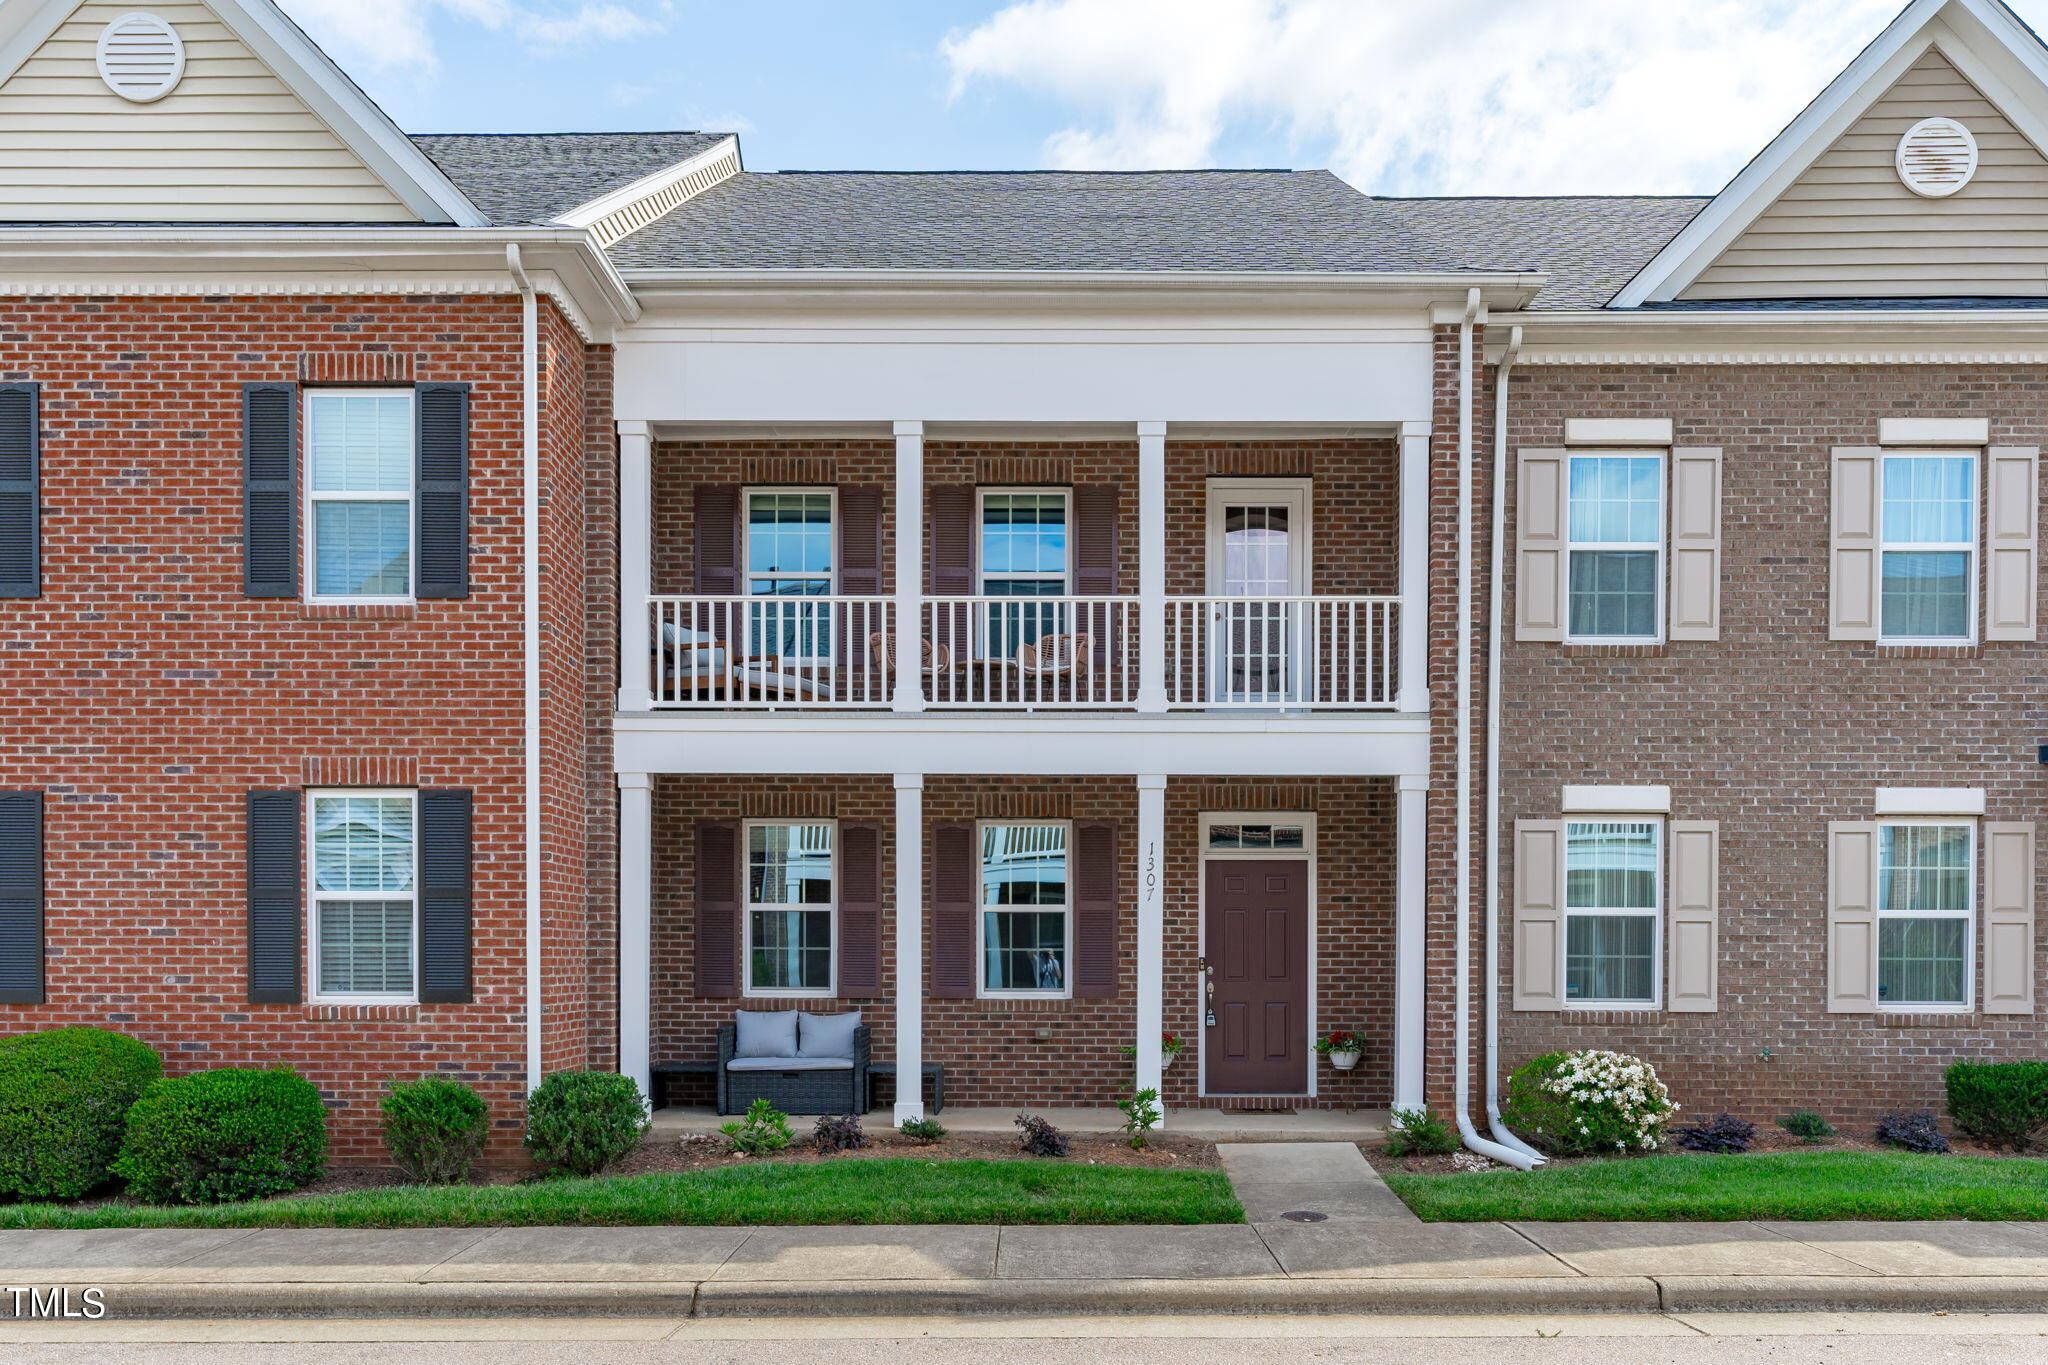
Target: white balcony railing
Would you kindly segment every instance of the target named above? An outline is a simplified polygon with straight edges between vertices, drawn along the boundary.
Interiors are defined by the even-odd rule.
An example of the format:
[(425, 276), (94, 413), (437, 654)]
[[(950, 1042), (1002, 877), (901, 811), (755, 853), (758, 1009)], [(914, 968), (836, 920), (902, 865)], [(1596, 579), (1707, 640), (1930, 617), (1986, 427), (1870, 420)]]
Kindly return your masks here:
[(1138, 684), (1137, 604), (1134, 599), (1094, 597), (962, 597), (928, 598), (924, 604), (924, 689), (928, 706), (942, 708), (1054, 709), (1129, 708), (1135, 704)]
[(687, 597), (650, 598), (653, 706), (693, 707), (767, 709), (887, 708), (893, 686), (888, 664), (894, 602), (880, 597), (811, 596)]
[(1391, 709), (1397, 704), (1399, 597), (1271, 597), (1205, 596), (1169, 599), (1165, 634), (1168, 706), (1178, 708), (1244, 708)]

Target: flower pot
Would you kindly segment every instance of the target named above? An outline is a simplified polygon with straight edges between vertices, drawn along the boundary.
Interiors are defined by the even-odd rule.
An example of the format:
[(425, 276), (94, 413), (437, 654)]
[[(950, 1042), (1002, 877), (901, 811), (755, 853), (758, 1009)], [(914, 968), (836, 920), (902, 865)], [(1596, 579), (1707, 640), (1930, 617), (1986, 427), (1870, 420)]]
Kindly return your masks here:
[(1162, 1068), (1171, 1068), (1180, 1052), (1171, 1050), (1162, 1052)]
[(1332, 1051), (1326, 1054), (1333, 1067), (1338, 1070), (1347, 1071), (1355, 1068), (1361, 1053), (1354, 1051), (1344, 1052)]

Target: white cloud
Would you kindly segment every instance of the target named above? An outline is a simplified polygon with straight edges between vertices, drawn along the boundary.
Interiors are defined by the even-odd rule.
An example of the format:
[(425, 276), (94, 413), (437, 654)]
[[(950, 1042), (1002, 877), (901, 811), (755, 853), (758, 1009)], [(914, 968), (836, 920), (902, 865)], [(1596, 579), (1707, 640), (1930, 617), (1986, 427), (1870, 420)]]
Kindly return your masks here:
[(1080, 169), (1201, 166), (1228, 155), (1231, 136), (1279, 131), (1308, 163), (1326, 164), (1363, 189), (1389, 193), (1697, 192), (1717, 188), (1811, 99), (1895, 14), (1903, 0), (1510, 0), (1013, 0), (978, 26), (949, 36), (942, 45), (955, 95), (1003, 84), (1049, 101), (1065, 123), (1043, 139), (1045, 164)]
[(660, 33), (674, 15), (674, 0), (643, 0), (639, 3), (611, 3), (607, 0), (587, 0), (579, 4), (527, 4), (509, 0), (282, 0), (283, 7), (346, 68), (354, 62), (381, 69), (433, 69), (438, 62), (431, 21), (438, 15), (474, 24), (492, 32), (509, 35), (535, 54), (563, 53), (606, 42), (619, 42)]

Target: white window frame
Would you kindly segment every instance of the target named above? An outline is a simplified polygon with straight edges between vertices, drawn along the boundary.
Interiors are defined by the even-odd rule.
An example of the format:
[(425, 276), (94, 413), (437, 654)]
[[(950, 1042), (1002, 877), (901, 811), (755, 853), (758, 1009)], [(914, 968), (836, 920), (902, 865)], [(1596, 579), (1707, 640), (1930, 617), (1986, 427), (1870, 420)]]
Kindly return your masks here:
[[(977, 820), (974, 831), (975, 977), (977, 999), (1051, 1000), (1072, 998), (1076, 969), (1075, 894), (1076, 874), (1072, 820), (1007, 818)], [(989, 906), (985, 901), (985, 869), (983, 865), (983, 832), (989, 828), (1018, 828), (1022, 827), (1057, 827), (1065, 830), (1066, 898), (1064, 906)], [(1064, 935), (1062, 986), (1058, 990), (1034, 989), (991, 989), (987, 984), (987, 914), (991, 912), (1047, 913), (1056, 909), (1063, 915)]]
[[(418, 493), (418, 422), (416, 389), (409, 387), (354, 387), (328, 386), (306, 388), (301, 394), (301, 424), (303, 453), (301, 476), (302, 572), (306, 602), (381, 605), (408, 605), (417, 601), (418, 555), (417, 497)], [(354, 397), (405, 397), (411, 409), (407, 488), (403, 498), (406, 508), (408, 584), (411, 590), (405, 594), (323, 594), (318, 591), (316, 505), (331, 502), (391, 502), (399, 500), (393, 492), (315, 492), (313, 473), (314, 406), (319, 398), (337, 396)]]
[[(420, 975), (420, 809), (417, 788), (316, 788), (305, 792), (305, 818), (306, 959), (309, 965), (308, 1000), (312, 1003), (364, 1005), (417, 1004)], [(369, 895), (357, 892), (323, 892), (318, 887), (316, 834), (318, 802), (333, 798), (404, 798), (411, 804), (413, 813), (412, 890), (409, 896)], [(400, 900), (409, 899), (412, 909), (412, 990), (404, 993), (354, 993), (326, 992), (321, 989), (320, 950), (320, 910), (324, 901)]]
[[(751, 587), (756, 579), (823, 581), (827, 591), (816, 600), (826, 604), (838, 592), (839, 556), (839, 508), (836, 486), (799, 486), (749, 485), (740, 490), (741, 541), (738, 586), (742, 597), (749, 602), (801, 602), (806, 598), (754, 594)], [(777, 494), (826, 495), (828, 499), (828, 535), (832, 567), (828, 572), (790, 572), (756, 573), (749, 568), (752, 533), (751, 500), (757, 495)], [(829, 665), (837, 646), (838, 619), (830, 605), (822, 607), (823, 620), (819, 631), (828, 647), (823, 655), (777, 655), (784, 663), (808, 666)], [(750, 654), (754, 631), (753, 609), (744, 607), (748, 624), (746, 653)]]
[[(1664, 448), (1618, 448), (1596, 447), (1566, 450), (1565, 491), (1565, 550), (1563, 583), (1565, 643), (1595, 645), (1664, 644), (1668, 606), (1670, 449)], [(1579, 459), (1641, 458), (1654, 457), (1658, 463), (1658, 538), (1653, 542), (1609, 542), (1579, 541), (1572, 537), (1571, 467)], [(1582, 635), (1572, 632), (1573, 607), (1572, 584), (1574, 560), (1577, 552), (1620, 551), (1638, 552), (1652, 550), (1656, 557), (1653, 579), (1655, 599), (1653, 629), (1649, 635)]]
[[(1880, 644), (1903, 646), (1973, 646), (1980, 640), (1980, 589), (1984, 450), (1973, 447), (1945, 448), (1885, 448), (1880, 451), (1878, 475), (1878, 620)], [(1894, 542), (1886, 538), (1884, 490), (1889, 463), (1894, 459), (1965, 458), (1970, 460), (1970, 540), (1966, 542)], [(1885, 554), (1896, 551), (1917, 552), (1963, 552), (1966, 556), (1965, 580), (1968, 592), (1965, 633), (1958, 636), (1883, 636), (1885, 582), (1884, 569)]]
[[(1070, 487), (1028, 486), (977, 487), (973, 536), (976, 596), (989, 597), (986, 586), (990, 575), (986, 572), (983, 541), (986, 501), (991, 494), (1001, 496), (1024, 495), (1060, 497), (1064, 506), (1067, 536), (1065, 570), (1056, 575), (1040, 571), (1005, 572), (994, 575), (997, 579), (1039, 582), (1057, 582), (1062, 586), (1058, 598), (1071, 597), (1076, 553), (1073, 492)], [(1003, 600), (1030, 601), (1030, 597)]]
[[(1983, 898), (1980, 886), (1980, 821), (1974, 817), (1947, 818), (1902, 815), (1880, 817), (1873, 891), (1875, 914), (1871, 987), (1875, 995), (1881, 976), (1883, 922), (1887, 919), (1960, 919), (1965, 925), (1962, 953), (1964, 996), (1962, 1003), (1876, 1001), (1877, 1011), (1910, 1014), (1967, 1014), (1975, 1011), (1977, 998), (1977, 955), (1978, 921)], [(1969, 838), (1968, 872), (1969, 904), (1963, 911), (1894, 911), (1884, 908), (1882, 891), (1884, 827), (1965, 827)]]
[[(828, 999), (837, 998), (837, 967), (840, 942), (840, 868), (841, 844), (839, 823), (835, 819), (784, 817), (749, 819), (742, 822), (742, 996), (748, 998), (787, 999), (809, 998)], [(825, 826), (831, 830), (831, 899), (828, 906), (763, 904), (752, 901), (751, 856), (751, 832), (757, 827)], [(753, 915), (757, 912), (813, 911), (828, 909), (830, 917), (830, 949), (828, 955), (828, 985), (824, 988), (756, 988), (752, 980)]]
[[(1664, 1009), (1667, 967), (1665, 921), (1668, 905), (1668, 820), (1663, 815), (1634, 812), (1574, 812), (1563, 817), (1563, 885), (1559, 899), (1561, 921), (1559, 937), (1558, 987), (1565, 1009), (1612, 1011), (1656, 1011)], [(1647, 824), (1653, 827), (1655, 846), (1654, 902), (1651, 908), (1628, 907), (1624, 908), (1574, 907), (1569, 905), (1571, 827), (1580, 824)], [(1608, 998), (1574, 999), (1569, 996), (1570, 929), (1573, 916), (1621, 917), (1634, 916), (1652, 921), (1651, 970), (1652, 993), (1648, 999)]]

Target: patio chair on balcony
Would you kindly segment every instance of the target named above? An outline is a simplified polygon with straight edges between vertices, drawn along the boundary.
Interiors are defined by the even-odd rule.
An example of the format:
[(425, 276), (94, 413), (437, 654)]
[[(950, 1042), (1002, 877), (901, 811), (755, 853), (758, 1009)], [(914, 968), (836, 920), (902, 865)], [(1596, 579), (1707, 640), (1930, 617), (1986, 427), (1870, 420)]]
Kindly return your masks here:
[[(949, 672), (954, 665), (950, 645), (927, 638), (921, 641), (921, 672), (928, 677)], [(880, 660), (882, 673), (892, 678), (896, 668), (896, 642), (892, 632), (874, 632), (867, 637), (870, 655)]]
[(719, 695), (730, 696), (732, 685), (732, 663), (726, 645), (713, 634), (673, 623), (662, 623), (656, 652), (659, 669), (675, 694), (697, 696)]
[[(1078, 680), (1086, 669), (1094, 666), (1095, 645), (1092, 633), (1079, 632), (1067, 634), (1048, 634), (1020, 645), (1013, 659), (989, 658), (976, 661), (978, 666), (994, 672), (1005, 681), (995, 700), (1023, 701), (1038, 696), (1057, 696), (1061, 679)], [(1025, 686), (1028, 680), (1038, 686)]]

